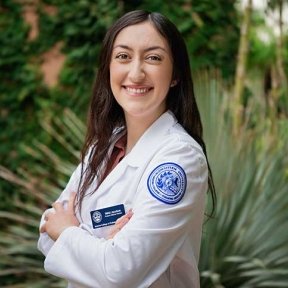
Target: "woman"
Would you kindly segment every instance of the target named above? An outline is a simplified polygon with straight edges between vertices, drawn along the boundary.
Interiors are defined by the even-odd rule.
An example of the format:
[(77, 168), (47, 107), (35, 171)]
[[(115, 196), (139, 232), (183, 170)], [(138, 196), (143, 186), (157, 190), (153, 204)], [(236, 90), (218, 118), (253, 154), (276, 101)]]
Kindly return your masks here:
[(126, 14), (115, 23), (106, 34), (100, 58), (100, 62), (90, 107), (87, 136), (82, 153), (82, 160), (60, 197), (42, 217), (38, 247), (46, 257), (44, 266), (47, 272), (68, 280), (70, 287), (158, 287), (199, 287), (199, 275), (197, 267), (199, 255), (206, 192), (208, 183), (214, 200), (215, 192), (202, 137), (202, 127), (200, 117), (194, 96), (188, 56), (184, 41), (175, 26), (161, 14), (142, 11), (134, 11)]

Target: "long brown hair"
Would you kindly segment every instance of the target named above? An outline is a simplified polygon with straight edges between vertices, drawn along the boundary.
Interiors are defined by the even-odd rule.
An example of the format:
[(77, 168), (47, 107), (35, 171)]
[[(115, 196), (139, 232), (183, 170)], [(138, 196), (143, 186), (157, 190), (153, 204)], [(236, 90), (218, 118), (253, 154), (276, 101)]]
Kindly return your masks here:
[[(208, 183), (212, 198), (213, 205), (211, 215), (214, 213), (216, 202), (216, 194), (211, 171), (207, 156), (205, 144), (202, 138), (202, 125), (198, 108), (193, 90), (193, 85), (187, 50), (184, 40), (175, 25), (164, 16), (158, 13), (151, 13), (146, 11), (138, 10), (127, 13), (115, 22), (108, 31), (104, 39), (102, 49), (100, 53), (100, 61), (96, 79), (94, 84), (93, 91), (88, 114), (88, 127), (85, 142), (81, 153), (82, 165), (81, 177), (79, 185), (78, 202), (80, 210), (83, 199), (88, 188), (93, 183), (94, 179), (98, 179), (98, 184), (103, 179), (103, 169), (99, 168), (106, 161), (107, 154), (114, 129), (118, 127), (125, 126), (124, 112), (114, 98), (110, 85), (110, 73), (109, 69), (111, 60), (111, 56), (114, 42), (119, 32), (127, 26), (134, 25), (146, 21), (150, 21), (161, 35), (165, 38), (169, 45), (173, 56), (173, 79), (177, 79), (177, 85), (170, 88), (167, 97), (167, 108), (174, 113), (178, 121), (184, 128), (201, 146), (206, 157), (209, 171)], [(87, 155), (89, 150), (89, 156), (84, 170), (84, 159)], [(97, 187), (91, 192), (94, 193)]]

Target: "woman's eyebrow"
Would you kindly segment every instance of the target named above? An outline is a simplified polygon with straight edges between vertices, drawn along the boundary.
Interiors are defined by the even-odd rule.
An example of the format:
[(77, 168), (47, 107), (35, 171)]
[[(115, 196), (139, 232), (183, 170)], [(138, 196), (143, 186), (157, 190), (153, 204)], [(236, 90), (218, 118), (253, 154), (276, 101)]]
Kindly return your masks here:
[[(146, 48), (142, 51), (147, 52), (152, 50), (156, 50), (159, 49), (167, 53), (168, 53), (166, 49), (160, 46), (152, 46), (147, 48)], [(124, 45), (120, 44), (115, 46), (114, 45), (113, 50), (117, 48), (121, 48), (132, 51), (133, 49), (130, 47), (126, 45)]]
[(146, 52), (148, 51), (155, 50), (159, 49), (167, 53), (168, 53), (166, 49), (160, 46), (153, 46), (149, 47), (143, 50)]

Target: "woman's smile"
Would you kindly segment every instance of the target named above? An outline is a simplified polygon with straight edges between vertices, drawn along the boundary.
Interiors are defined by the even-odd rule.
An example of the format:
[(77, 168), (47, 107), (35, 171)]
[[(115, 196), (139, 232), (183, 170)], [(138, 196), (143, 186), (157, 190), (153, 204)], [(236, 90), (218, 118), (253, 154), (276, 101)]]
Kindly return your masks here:
[(153, 87), (145, 86), (136, 86), (128, 85), (124, 85), (123, 87), (129, 95), (134, 96), (144, 96), (153, 89)]

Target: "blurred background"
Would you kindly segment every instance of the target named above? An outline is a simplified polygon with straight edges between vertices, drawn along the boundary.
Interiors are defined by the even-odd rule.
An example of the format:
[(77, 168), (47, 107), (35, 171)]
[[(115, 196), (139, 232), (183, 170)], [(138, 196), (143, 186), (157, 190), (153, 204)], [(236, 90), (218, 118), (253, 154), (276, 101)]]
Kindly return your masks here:
[[(200, 108), (204, 126), (204, 135), (218, 195), (216, 216), (205, 223), (200, 263), (201, 287), (229, 288), (244, 287), (288, 287), (288, 101), (288, 32), (288, 0), (192, 0), (154, 1), (79, 0), (75, 1), (53, 0), (1, 0), (0, 5), (0, 238), (0, 287), (65, 287), (65, 282), (49, 275), (43, 269), (43, 258), (36, 248), (39, 221), (42, 213), (58, 196), (79, 160), (79, 154), (85, 133), (85, 118), (93, 81), (97, 72), (98, 55), (102, 40), (108, 27), (120, 16), (131, 10), (142, 9), (161, 12), (176, 24), (186, 41), (190, 56), (196, 95)], [(207, 201), (207, 214), (211, 203)]]

